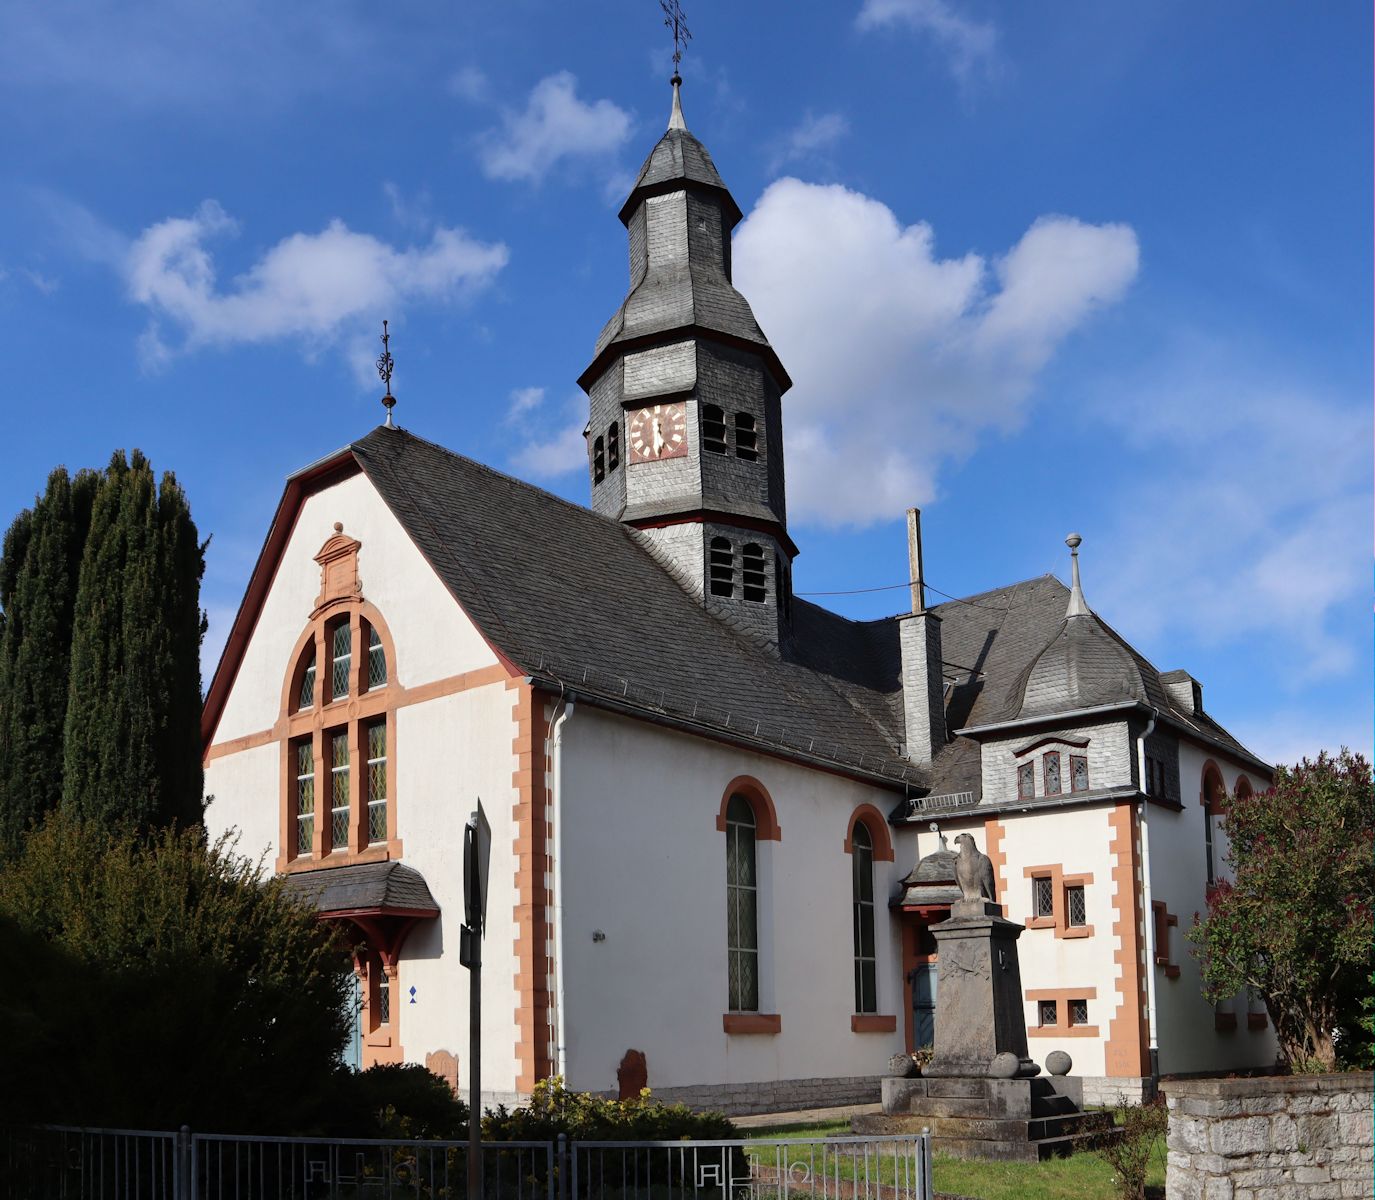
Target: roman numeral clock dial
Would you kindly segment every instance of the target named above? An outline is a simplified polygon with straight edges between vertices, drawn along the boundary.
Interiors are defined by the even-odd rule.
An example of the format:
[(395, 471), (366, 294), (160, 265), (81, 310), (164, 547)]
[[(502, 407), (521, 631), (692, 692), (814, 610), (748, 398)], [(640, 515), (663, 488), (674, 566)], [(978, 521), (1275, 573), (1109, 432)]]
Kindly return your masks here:
[(631, 416), (628, 429), (631, 463), (654, 461), (683, 456), (687, 453), (685, 404), (680, 402), (656, 405), (638, 410)]

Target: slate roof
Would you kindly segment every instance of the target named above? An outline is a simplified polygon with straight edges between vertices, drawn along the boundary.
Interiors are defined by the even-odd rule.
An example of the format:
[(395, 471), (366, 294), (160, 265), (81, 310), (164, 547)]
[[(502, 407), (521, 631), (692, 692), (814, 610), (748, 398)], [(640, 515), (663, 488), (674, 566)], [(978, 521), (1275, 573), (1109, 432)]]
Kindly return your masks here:
[(642, 165), (634, 186), (619, 214), (623, 224), (628, 222), (635, 205), (642, 195), (666, 190), (684, 182), (716, 190), (724, 194), (731, 210), (729, 221), (731, 227), (740, 220), (741, 214), (718, 172), (707, 148), (693, 135), (685, 129), (669, 128), (651, 151)]
[[(626, 712), (818, 763), (921, 793), (980, 793), (979, 746), (972, 738), (956, 737), (924, 768), (902, 760), (904, 729), (897, 617), (853, 622), (799, 597), (794, 600), (792, 640), (780, 659), (711, 614), (662, 567), (630, 528), (397, 428), (379, 427), (350, 447), (356, 460), (450, 591), (489, 641), (525, 673)], [(1019, 718), (1032, 669), (1065, 631), (1068, 588), (1049, 574), (933, 608), (941, 618), (950, 729), (988, 725)], [(1209, 718), (1186, 714), (1173, 705), (1154, 668), (1103, 622), (1093, 619), (1127, 681), (1125, 700), (1140, 695), (1178, 724), (1255, 762), (1254, 757)]]
[(416, 870), (396, 860), (318, 870), (289, 875), (285, 880), (286, 889), (324, 913), (363, 911), (418, 913), (431, 912), (437, 914), (439, 910), (422, 875)]

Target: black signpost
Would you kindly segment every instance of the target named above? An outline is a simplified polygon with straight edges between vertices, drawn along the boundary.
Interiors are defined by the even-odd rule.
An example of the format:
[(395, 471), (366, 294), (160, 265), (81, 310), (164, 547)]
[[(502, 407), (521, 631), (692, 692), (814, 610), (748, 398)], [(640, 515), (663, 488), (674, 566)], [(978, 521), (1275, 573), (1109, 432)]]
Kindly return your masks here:
[(460, 963), (470, 970), (470, 1038), (469, 1055), (470, 1101), (467, 1183), (468, 1200), (481, 1200), (483, 1192), (483, 1168), (480, 1139), (481, 1104), (480, 1098), (481, 984), (481, 946), (484, 934), (491, 844), (491, 830), (480, 801), (464, 827), (464, 883), (465, 919), (460, 938)]

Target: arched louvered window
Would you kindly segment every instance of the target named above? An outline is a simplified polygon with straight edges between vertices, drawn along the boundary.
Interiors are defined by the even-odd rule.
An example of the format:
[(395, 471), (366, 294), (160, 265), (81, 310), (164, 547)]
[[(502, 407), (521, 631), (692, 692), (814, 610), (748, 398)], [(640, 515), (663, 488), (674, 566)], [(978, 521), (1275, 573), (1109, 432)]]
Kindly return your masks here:
[(874, 852), (872, 835), (862, 821), (856, 821), (852, 829), (851, 842), (852, 874), (852, 905), (854, 949), (855, 1014), (877, 1013), (876, 984), (876, 963), (873, 866)]
[(620, 447), (619, 422), (613, 422), (609, 427), (607, 433), (607, 469), (608, 473), (617, 469), (620, 462)]
[(702, 430), (703, 446), (707, 452), (724, 455), (728, 452), (726, 432), (725, 414), (719, 406), (708, 404), (702, 407)]
[(726, 816), (727, 860), (728, 965), (728, 1007), (731, 1012), (753, 1012), (759, 1009), (756, 834), (757, 824), (752, 806), (744, 796), (736, 794), (729, 799)]
[(742, 553), (742, 594), (746, 601), (757, 603), (763, 602), (767, 599), (766, 576), (766, 557), (764, 549), (755, 543), (745, 544)]
[(756, 423), (754, 416), (748, 413), (740, 412), (735, 414), (735, 443), (736, 455), (740, 458), (755, 462), (758, 458), (758, 445)]
[(606, 471), (605, 466), (605, 454), (604, 439), (600, 436), (595, 439), (593, 451), (593, 484), (598, 484), (604, 479)]
[(709, 590), (711, 595), (728, 597), (734, 595), (734, 573), (733, 550), (730, 542), (727, 538), (718, 537), (711, 540), (709, 550)]

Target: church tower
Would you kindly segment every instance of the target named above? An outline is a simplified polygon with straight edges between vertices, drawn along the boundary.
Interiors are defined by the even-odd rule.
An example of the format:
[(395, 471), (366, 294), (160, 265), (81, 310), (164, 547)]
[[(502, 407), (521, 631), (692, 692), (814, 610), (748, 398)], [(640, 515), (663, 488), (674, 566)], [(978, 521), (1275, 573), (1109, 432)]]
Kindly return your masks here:
[(676, 74), (669, 127), (645, 162), (619, 215), (629, 234), (630, 292), (597, 339), (593, 360), (577, 381), (589, 396), (590, 418), (587, 434), (594, 510), (634, 527), (653, 552), (708, 609), (763, 645), (777, 649), (786, 639), (791, 607), (791, 560), (797, 551), (786, 531), (781, 398), (792, 382), (731, 279), (731, 233), (742, 215), (704, 146), (686, 129)]

